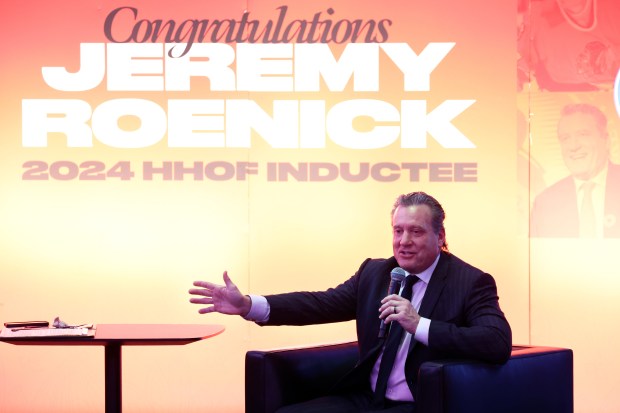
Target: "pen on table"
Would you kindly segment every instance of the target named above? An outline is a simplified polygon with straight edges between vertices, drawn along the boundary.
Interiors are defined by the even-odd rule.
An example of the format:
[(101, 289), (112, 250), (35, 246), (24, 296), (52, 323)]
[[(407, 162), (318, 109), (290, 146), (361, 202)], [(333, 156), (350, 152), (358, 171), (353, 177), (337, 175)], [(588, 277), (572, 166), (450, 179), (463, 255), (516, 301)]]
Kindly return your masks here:
[(47, 329), (50, 327), (44, 326), (24, 326), (26, 327), (21, 327), (13, 328), (10, 330), (14, 332), (16, 331), (34, 329)]

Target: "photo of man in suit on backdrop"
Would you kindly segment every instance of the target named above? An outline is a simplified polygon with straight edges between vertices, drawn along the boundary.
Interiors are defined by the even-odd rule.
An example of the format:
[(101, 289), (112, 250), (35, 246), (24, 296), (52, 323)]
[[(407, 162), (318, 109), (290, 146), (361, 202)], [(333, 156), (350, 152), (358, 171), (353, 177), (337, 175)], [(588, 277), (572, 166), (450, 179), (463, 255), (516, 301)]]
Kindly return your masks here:
[(598, 108), (587, 103), (568, 104), (562, 109), (557, 127), (557, 133), (563, 160), (571, 174), (546, 189), (536, 197), (531, 213), (530, 230), (530, 237), (587, 238), (620, 238), (620, 166), (610, 161), (610, 141), (606, 115)]
[[(262, 296), (242, 294), (225, 271), (224, 286), (205, 281), (197, 281), (189, 292), (194, 296), (190, 302), (207, 306), (200, 309), (200, 313), (216, 312), (242, 316), (261, 325), (306, 325), (356, 320), (357, 335), (360, 358), (355, 368), (346, 375), (330, 395), (299, 404), (284, 407), (278, 411), (288, 413), (313, 412), (415, 412), (417, 372), (421, 364), (427, 360), (450, 358), (470, 358), (499, 364), (506, 362), (511, 355), (512, 335), (510, 326), (499, 306), (496, 283), (492, 276), (463, 261), (448, 251), (444, 226), (445, 212), (436, 199), (422, 192), (415, 192), (397, 197), (392, 213), (393, 256), (386, 259), (366, 259), (354, 275), (336, 287), (320, 292), (299, 292)], [(400, 295), (387, 293), (395, 272), (403, 276)], [(390, 327), (385, 339), (381, 335), (382, 324)]]

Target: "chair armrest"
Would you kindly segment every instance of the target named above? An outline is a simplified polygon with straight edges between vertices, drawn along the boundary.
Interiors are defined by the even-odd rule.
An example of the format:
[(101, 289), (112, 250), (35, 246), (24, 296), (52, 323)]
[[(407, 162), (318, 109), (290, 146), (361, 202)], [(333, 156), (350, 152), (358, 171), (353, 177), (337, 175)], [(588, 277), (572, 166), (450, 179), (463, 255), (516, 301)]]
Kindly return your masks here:
[(354, 366), (358, 359), (358, 353), (357, 342), (270, 351), (250, 351), (246, 353), (245, 368), (245, 397), (246, 413), (272, 413), (280, 407), (286, 405), (307, 400), (326, 394), (332, 386)]
[(420, 413), (497, 413), (573, 413), (573, 350), (546, 347), (526, 346), (514, 346), (510, 360), (505, 365), (492, 365), (480, 362), (464, 360), (431, 361), (423, 363), (419, 371), (417, 407)]

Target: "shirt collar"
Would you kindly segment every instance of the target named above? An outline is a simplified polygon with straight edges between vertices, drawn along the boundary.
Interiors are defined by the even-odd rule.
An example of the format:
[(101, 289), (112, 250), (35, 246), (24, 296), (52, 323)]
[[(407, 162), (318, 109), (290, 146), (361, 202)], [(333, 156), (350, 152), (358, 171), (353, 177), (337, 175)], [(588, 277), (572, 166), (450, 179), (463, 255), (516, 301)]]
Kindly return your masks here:
[(608, 168), (608, 164), (605, 164), (605, 167), (595, 176), (587, 181), (582, 179), (574, 178), (574, 181), (577, 189), (579, 190), (585, 182), (594, 182), (597, 186), (598, 187), (604, 187), (605, 185)]

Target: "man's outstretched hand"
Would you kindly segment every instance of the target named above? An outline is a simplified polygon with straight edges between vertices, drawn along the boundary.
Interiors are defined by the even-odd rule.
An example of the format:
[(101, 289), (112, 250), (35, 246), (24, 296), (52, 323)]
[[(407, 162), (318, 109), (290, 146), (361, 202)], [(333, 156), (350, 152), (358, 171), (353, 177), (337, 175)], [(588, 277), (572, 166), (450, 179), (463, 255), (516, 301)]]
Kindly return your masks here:
[(225, 270), (223, 274), (223, 278), (225, 285), (220, 285), (205, 281), (195, 281), (193, 285), (200, 288), (189, 289), (189, 293), (195, 296), (190, 298), (190, 302), (196, 304), (202, 304), (207, 306), (199, 309), (199, 313), (203, 314), (217, 312), (224, 314), (237, 315), (246, 316), (250, 310), (251, 302), (249, 296), (243, 295), (232, 281)]

